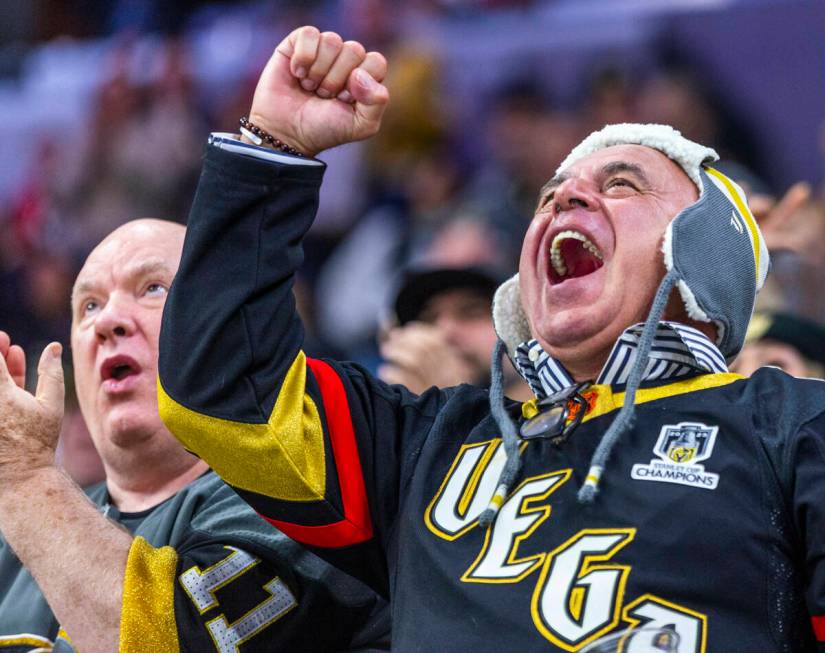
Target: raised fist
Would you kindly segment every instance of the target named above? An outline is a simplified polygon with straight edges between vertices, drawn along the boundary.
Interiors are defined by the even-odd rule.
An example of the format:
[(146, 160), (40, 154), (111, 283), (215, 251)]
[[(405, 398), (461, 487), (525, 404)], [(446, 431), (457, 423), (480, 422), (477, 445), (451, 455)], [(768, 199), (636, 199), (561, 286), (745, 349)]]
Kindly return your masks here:
[(367, 52), (359, 42), (345, 41), (335, 32), (320, 32), (316, 27), (302, 27), (295, 30), (279, 44), (263, 71), (257, 84), (249, 117), (252, 123), (307, 156), (313, 156), (326, 149), (345, 143), (365, 139), (377, 133), (389, 96), (386, 87), (381, 83), (386, 75), (387, 62), (379, 52)]

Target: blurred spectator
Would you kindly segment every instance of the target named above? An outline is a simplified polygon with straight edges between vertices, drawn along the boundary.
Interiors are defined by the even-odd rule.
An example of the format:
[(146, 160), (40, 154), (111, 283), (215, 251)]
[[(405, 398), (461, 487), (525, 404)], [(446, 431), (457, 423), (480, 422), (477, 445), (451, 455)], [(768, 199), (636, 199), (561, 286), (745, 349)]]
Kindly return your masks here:
[(345, 357), (343, 353), (319, 336), (316, 324), (316, 307), (313, 301), (312, 290), (310, 285), (304, 275), (298, 274), (295, 279), (293, 290), (297, 311), (304, 326), (304, 343), (303, 348), (307, 355), (313, 358), (331, 358), (339, 360)]
[(765, 290), (761, 294), (758, 306), (764, 310), (787, 311), (820, 322), (825, 321), (825, 296), (822, 292), (822, 284), (825, 277), (825, 199), (811, 199), (811, 189), (808, 184), (800, 182), (791, 186), (780, 200), (765, 194), (756, 194), (750, 201), (752, 212), (759, 222), (772, 257), (772, 273), (769, 277)]
[(627, 122), (636, 122), (635, 92), (628, 80), (621, 70), (613, 68), (606, 68), (598, 71), (591, 81), (584, 107), (584, 111), (586, 123), (585, 131), (589, 132), (598, 130), (608, 124), (619, 124)]
[(559, 111), (554, 111), (541, 89), (533, 82), (519, 82), (496, 90), (493, 94), (493, 108), (486, 122), (483, 138), (489, 153), (465, 194), (466, 200), (475, 210), (486, 216), (498, 234), (511, 260), (517, 261), (522, 239), (534, 212), (538, 190), (547, 180), (547, 173), (556, 169), (562, 159), (583, 136), (583, 126), (575, 116)]
[(805, 262), (825, 268), (825, 199), (811, 200), (811, 187), (806, 183), (800, 182), (790, 187), (782, 198), (778, 200), (766, 195), (754, 195), (750, 201), (750, 208), (758, 221), (771, 251), (785, 251), (794, 253)]
[(761, 153), (757, 148), (755, 139), (748, 129), (748, 116), (732, 116), (723, 100), (712, 92), (711, 88), (699, 75), (680, 64), (674, 64), (669, 69), (647, 80), (638, 91), (636, 102), (637, 122), (668, 124), (679, 130), (687, 138), (714, 147), (728, 166), (733, 162), (759, 172), (762, 164)]
[(427, 250), (415, 263), (428, 264), (439, 264), (444, 266), (457, 267), (483, 266), (501, 270), (511, 270), (514, 260), (508, 257), (502, 247), (498, 233), (481, 217), (473, 214), (468, 210), (461, 209), (443, 227), (430, 244)]
[(399, 46), (387, 54), (387, 59), (392, 61), (385, 83), (391, 94), (392, 98), (382, 121), (385, 128), (369, 141), (369, 166), (371, 175), (384, 187), (395, 188), (402, 185), (410, 167), (422, 156), (431, 156), (447, 147), (451, 126), (441, 92), (440, 64), (424, 45), (410, 43)]
[(825, 378), (825, 327), (818, 323), (789, 313), (756, 313), (753, 318), (748, 330), (745, 346), (731, 367), (731, 371), (748, 376), (763, 366), (775, 366), (794, 376), (801, 377)]
[(346, 33), (349, 38), (361, 42), (369, 50), (388, 52), (392, 50), (398, 36), (398, 30), (405, 7), (400, 3), (389, 0), (342, 0), (339, 4), (342, 24), (341, 33)]
[[(497, 337), (492, 322), (492, 298), (501, 278), (481, 268), (437, 268), (409, 270), (404, 276), (393, 305), (397, 326), (388, 329), (381, 341), (381, 353), (386, 362), (379, 368), (379, 377), (389, 383), (400, 384), (419, 394), (431, 386), (446, 387), (467, 383), (485, 387), (490, 385), (491, 356)], [(505, 364), (505, 395), (524, 401), (533, 397), (531, 391), (512, 366)]]
[(67, 244), (72, 235), (73, 228), (66, 210), (67, 197), (75, 177), (65, 169), (65, 159), (57, 137), (45, 136), (38, 143), (33, 163), (14, 199), (9, 217), (10, 229), (6, 259), (9, 266), (22, 260), (31, 252), (45, 249), (66, 251)]
[(716, 114), (708, 99), (706, 92), (690, 74), (681, 71), (675, 72), (671, 71), (651, 78), (642, 86), (637, 99), (637, 109), (640, 122), (656, 122), (672, 125), (688, 138), (697, 142), (712, 144), (718, 148), (720, 140), (720, 124)]
[(157, 79), (144, 86), (132, 81), (128, 71), (130, 51), (127, 43), (117, 59), (115, 73), (100, 89), (91, 119), (92, 128), (76, 189), (75, 212), (87, 247), (99, 240), (129, 217), (148, 215), (161, 215), (182, 222), (187, 212), (198, 173), (199, 155), (206, 130), (201, 124), (188, 71), (188, 64), (183, 46), (178, 41), (165, 41), (161, 54), (161, 71)]
[(0, 305), (4, 325), (14, 338), (29, 349), (41, 348), (53, 340), (65, 341), (69, 333), (70, 318), (67, 300), (73, 276), (73, 268), (69, 260), (61, 255), (42, 252), (30, 252), (25, 260), (4, 272), (0, 272), (0, 281), (4, 287), (0, 295)]
[(440, 94), (440, 71), (436, 58), (420, 46), (404, 45), (396, 49), (386, 82), (393, 96), (383, 122), (390, 125), (369, 142), (365, 165), (372, 181), (373, 205), (331, 254), (317, 280), (316, 297), (319, 336), (331, 344), (366, 363), (374, 356), (374, 344), (380, 312), (389, 303), (394, 273), (427, 247), (445, 223), (456, 213), (462, 181), (461, 164), (447, 137), (451, 125)]
[(351, 351), (359, 351), (373, 343), (381, 310), (389, 304), (395, 271), (404, 267), (411, 261), (423, 257), (444, 226), (460, 212), (460, 176), (458, 164), (446, 148), (433, 153), (396, 161), (396, 171), (399, 175), (398, 186), (395, 193), (386, 195), (384, 200), (367, 213), (329, 257), (317, 280), (316, 295), (319, 335), (338, 348)]

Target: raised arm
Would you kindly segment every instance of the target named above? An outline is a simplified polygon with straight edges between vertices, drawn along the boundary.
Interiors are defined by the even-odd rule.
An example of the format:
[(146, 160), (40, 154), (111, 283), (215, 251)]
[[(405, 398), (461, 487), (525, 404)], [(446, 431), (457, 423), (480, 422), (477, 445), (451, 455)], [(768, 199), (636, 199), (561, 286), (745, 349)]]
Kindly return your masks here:
[(10, 343), (7, 334), (0, 332), (0, 492), (0, 531), (40, 586), (58, 620), (80, 650), (89, 653), (118, 650), (123, 576), (132, 540), (130, 535), (104, 518), (83, 493), (53, 461), (62, 418), (64, 389), (60, 346), (53, 342), (44, 351), (38, 367), (38, 386), (34, 395), (22, 388), (25, 372), (23, 351)]
[[(190, 217), (182, 262), (165, 309), (160, 346), (159, 403), (162, 419), (187, 448), (203, 458), (261, 514), (289, 536), (311, 547), (345, 570), (384, 592), (387, 585), (382, 536), (391, 530), (406, 447), (427, 433), (441, 395), (417, 400), (407, 392), (378, 382), (356, 366), (308, 359), (301, 350), (303, 335), (291, 290), (294, 272), (303, 259), (302, 239), (314, 219), (323, 166), (320, 162), (250, 145), (226, 135), (213, 135)], [(260, 78), (250, 116), (252, 123), (306, 155), (376, 132), (388, 95), (381, 83), (385, 68), (383, 57), (332, 35), (302, 27), (280, 43)]]

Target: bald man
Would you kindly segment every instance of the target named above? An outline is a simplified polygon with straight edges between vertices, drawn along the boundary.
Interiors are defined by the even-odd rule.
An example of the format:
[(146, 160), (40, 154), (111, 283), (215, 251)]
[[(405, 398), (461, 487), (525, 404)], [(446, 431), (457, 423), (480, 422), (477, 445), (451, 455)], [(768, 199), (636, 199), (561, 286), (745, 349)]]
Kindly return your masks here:
[[(6, 539), (0, 541), (0, 650), (29, 651), (238, 651), (289, 650), (339, 650), (356, 647), (383, 628), (371, 616), (378, 601), (373, 593), (304, 551), (260, 519), (203, 462), (190, 454), (172, 437), (158, 417), (155, 385), (160, 324), (166, 295), (179, 265), (185, 228), (172, 222), (146, 219), (130, 222), (110, 234), (88, 257), (73, 287), (71, 343), (79, 403), (106, 472), (106, 481), (83, 492), (55, 465), (54, 456), (63, 410), (63, 382), (60, 344), (52, 343), (43, 352), (38, 368), (38, 386), (34, 396), (24, 390), (25, 362), (24, 352), (0, 331), (0, 531)], [(324, 629), (314, 627), (323, 613)]]

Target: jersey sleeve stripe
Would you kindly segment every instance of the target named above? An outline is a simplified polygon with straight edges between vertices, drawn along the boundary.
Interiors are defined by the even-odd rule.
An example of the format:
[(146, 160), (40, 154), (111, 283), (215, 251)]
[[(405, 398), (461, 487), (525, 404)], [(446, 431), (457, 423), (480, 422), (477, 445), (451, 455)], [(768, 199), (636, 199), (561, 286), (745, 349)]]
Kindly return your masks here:
[(347, 397), (342, 381), (330, 365), (322, 361), (309, 358), (307, 363), (318, 383), (321, 392), (335, 467), (338, 475), (344, 515), (344, 519), (328, 525), (304, 526), (267, 518), (267, 520), (291, 538), (302, 543), (323, 548), (337, 548), (365, 542), (372, 538), (373, 529), (361, 463)]
[(319, 501), (325, 498), (326, 481), (323, 427), (316, 404), (306, 392), (306, 356), (300, 351), (287, 372), (271, 414), (266, 423), (245, 423), (209, 416), (187, 408), (171, 398), (158, 379), (158, 401), (160, 414), (169, 429), (188, 449), (209, 462), (217, 473), (231, 486), (281, 500), (299, 502)]
[(825, 642), (825, 615), (818, 616), (813, 616), (811, 619), (814, 632), (816, 638), (818, 642)]
[(25, 634), (4, 635), (0, 636), (0, 649), (13, 648), (17, 650), (22, 647), (37, 647), (35, 651), (51, 651), (53, 644), (51, 640), (41, 636), (32, 634), (24, 633)]
[(174, 609), (174, 595), (177, 555), (171, 547), (153, 548), (144, 538), (138, 537), (133, 540), (128, 556), (124, 581), (120, 631), (120, 653), (136, 653), (149, 650), (161, 653), (177, 653), (180, 649)]

